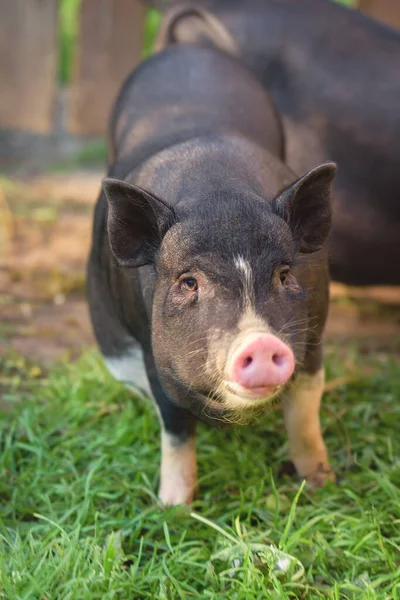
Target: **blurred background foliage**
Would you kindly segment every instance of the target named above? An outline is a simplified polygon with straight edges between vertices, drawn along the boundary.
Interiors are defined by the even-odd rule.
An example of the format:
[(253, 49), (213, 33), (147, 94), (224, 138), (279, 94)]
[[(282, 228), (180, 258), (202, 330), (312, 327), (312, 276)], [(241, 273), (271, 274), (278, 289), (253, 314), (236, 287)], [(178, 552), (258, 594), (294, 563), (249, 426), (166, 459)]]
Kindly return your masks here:
[[(59, 28), (59, 49), (60, 53), (59, 62), (59, 79), (61, 84), (65, 86), (70, 82), (72, 74), (74, 61), (74, 53), (78, 34), (79, 18), (80, 0), (60, 0), (60, 6), (59, 17), (60, 21)], [(147, 56), (151, 51), (154, 40), (160, 21), (160, 13), (155, 9), (149, 8), (146, 13), (145, 24), (145, 31), (143, 49), (143, 57)]]

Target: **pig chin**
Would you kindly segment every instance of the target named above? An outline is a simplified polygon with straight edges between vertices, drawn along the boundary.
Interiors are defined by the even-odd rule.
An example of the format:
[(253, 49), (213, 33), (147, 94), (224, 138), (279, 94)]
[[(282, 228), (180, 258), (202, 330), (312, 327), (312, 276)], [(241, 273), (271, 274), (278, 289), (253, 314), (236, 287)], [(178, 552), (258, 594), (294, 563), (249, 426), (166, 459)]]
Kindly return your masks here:
[(195, 393), (191, 403), (191, 411), (195, 413), (197, 417), (208, 422), (217, 421), (224, 423), (242, 424), (244, 425), (256, 420), (261, 414), (273, 406), (275, 402), (279, 400), (280, 395), (285, 389), (286, 385), (278, 385), (270, 389), (263, 388), (259, 390), (253, 390), (250, 395), (248, 391), (236, 386), (231, 382), (222, 381), (209, 393), (199, 392)]
[(172, 395), (180, 399), (179, 405), (188, 410), (200, 420), (210, 424), (233, 424), (244, 425), (256, 420), (264, 412), (274, 405), (274, 401), (278, 399), (285, 386), (278, 386), (268, 391), (263, 389), (259, 396), (246, 396), (242, 390), (233, 390), (230, 384), (223, 381), (217, 382), (209, 390), (201, 389), (196, 390), (193, 386), (185, 384), (183, 380), (175, 377), (171, 380), (167, 377), (164, 382)]
[(277, 388), (269, 393), (264, 392), (264, 396), (248, 398), (231, 391), (223, 382), (215, 393), (209, 395), (201, 394), (201, 403), (202, 407), (201, 411), (198, 415), (202, 420), (244, 425), (256, 420), (264, 412), (273, 406), (274, 400), (278, 400), (282, 387)]

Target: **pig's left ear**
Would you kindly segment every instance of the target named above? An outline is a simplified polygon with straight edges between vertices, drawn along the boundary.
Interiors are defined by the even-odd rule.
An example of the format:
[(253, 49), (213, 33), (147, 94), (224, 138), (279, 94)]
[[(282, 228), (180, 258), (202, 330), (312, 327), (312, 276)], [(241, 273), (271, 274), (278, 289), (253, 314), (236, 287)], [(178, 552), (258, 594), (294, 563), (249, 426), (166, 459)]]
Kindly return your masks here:
[(325, 163), (309, 172), (285, 189), (275, 201), (275, 212), (288, 223), (299, 251), (305, 253), (311, 253), (321, 249), (327, 238), (330, 230), (332, 214), (331, 205), (331, 189), (337, 166), (333, 163)]
[(172, 223), (174, 214), (172, 208), (146, 191), (134, 185), (116, 179), (106, 178), (103, 182), (103, 188), (108, 201), (108, 220), (107, 224), (109, 240), (112, 252), (121, 266), (133, 268), (142, 266), (152, 262), (164, 234)]

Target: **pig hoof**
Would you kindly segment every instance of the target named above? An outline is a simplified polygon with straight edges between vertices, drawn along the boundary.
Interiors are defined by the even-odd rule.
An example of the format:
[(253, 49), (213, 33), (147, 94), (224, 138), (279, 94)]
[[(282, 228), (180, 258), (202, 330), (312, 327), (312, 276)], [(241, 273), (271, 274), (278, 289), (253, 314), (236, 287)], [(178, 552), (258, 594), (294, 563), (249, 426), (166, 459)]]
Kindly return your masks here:
[(329, 480), (335, 483), (335, 475), (333, 471), (328, 464), (320, 463), (314, 471), (304, 477), (309, 485), (314, 488), (324, 487)]
[(166, 484), (160, 486), (159, 492), (158, 496), (164, 506), (190, 505), (197, 494), (197, 486), (196, 484), (189, 486), (186, 484), (171, 482), (171, 481)]

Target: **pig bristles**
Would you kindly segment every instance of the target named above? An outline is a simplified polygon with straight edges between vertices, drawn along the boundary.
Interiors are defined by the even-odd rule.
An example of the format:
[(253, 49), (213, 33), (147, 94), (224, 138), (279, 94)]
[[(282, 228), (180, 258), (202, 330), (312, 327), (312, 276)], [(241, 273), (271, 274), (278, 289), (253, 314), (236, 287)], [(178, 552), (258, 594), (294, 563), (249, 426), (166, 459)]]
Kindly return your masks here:
[[(205, 375), (213, 382), (217, 392), (211, 392), (206, 398), (202, 413), (205, 417), (222, 423), (242, 426), (257, 423), (267, 413), (272, 412), (279, 403), (285, 389), (281, 390), (264, 403), (253, 407), (244, 406), (233, 409), (226, 400), (227, 392), (224, 385), (218, 368), (207, 363), (207, 365), (201, 366), (199, 374)], [(297, 319), (293, 318), (284, 325), (277, 334), (282, 340), (287, 337), (283, 332), (287, 327), (305, 324), (306, 319)], [(197, 348), (188, 352), (186, 356), (194, 356), (199, 353), (204, 352), (204, 348)], [(298, 346), (305, 346), (311, 342), (304, 341), (295, 343)], [(306, 328), (297, 330), (293, 333), (298, 333), (309, 330)], [(300, 360), (296, 366), (297, 370), (301, 368), (302, 362)], [(187, 347), (191, 347), (194, 343), (188, 343)], [(188, 388), (190, 391), (193, 387), (189, 384)], [(202, 341), (208, 340), (204, 337)]]
[[(277, 395), (265, 404), (257, 406), (252, 409), (248, 409), (241, 411), (233, 411), (227, 407), (226, 411), (217, 416), (211, 407), (211, 412), (207, 413), (207, 405), (204, 409), (204, 414), (216, 420), (226, 424), (241, 426), (258, 423), (263, 415), (272, 411), (274, 406), (280, 402), (279, 398)], [(224, 409), (223, 399), (221, 402), (221, 408)]]
[(259, 422), (260, 418), (266, 413), (272, 411), (277, 403), (279, 403), (281, 394), (283, 390), (281, 390), (264, 403), (253, 407), (240, 407), (236, 410), (232, 409), (226, 401), (226, 397), (227, 391), (221, 379), (221, 375), (217, 367), (210, 368), (210, 365), (200, 367), (200, 373), (207, 375), (216, 385), (216, 392), (210, 392), (207, 398), (202, 414), (207, 417), (225, 424), (242, 425), (246, 425)]
[[(279, 393), (263, 404), (252, 407), (240, 407), (236, 410), (232, 409), (226, 401), (226, 390), (222, 382), (218, 387), (213, 399), (209, 398), (209, 403), (204, 406), (203, 413), (207, 416), (224, 423), (236, 425), (246, 425), (258, 422), (261, 416), (270, 410), (272, 405), (275, 403), (275, 400), (279, 401)], [(214, 402), (216, 401), (220, 403), (220, 408), (216, 409), (214, 407)], [(210, 408), (210, 412), (206, 411)]]

